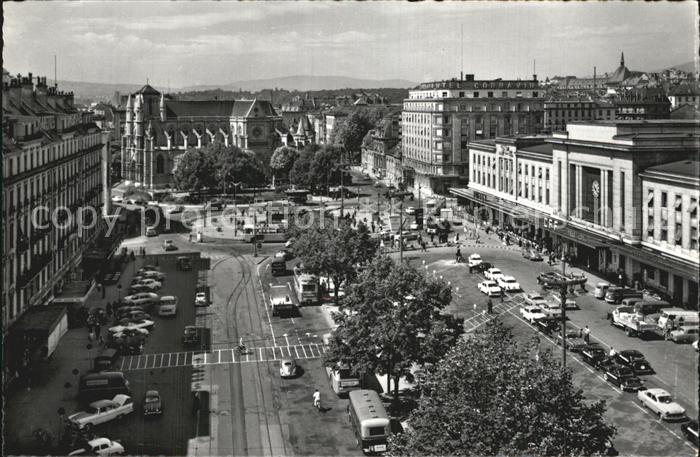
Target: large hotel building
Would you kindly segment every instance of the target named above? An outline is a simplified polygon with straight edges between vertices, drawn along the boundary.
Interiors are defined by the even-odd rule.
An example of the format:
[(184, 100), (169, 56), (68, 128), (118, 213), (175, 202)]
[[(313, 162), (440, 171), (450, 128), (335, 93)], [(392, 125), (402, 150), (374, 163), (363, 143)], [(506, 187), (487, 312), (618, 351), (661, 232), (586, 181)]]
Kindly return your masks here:
[(468, 142), (510, 135), (539, 133), (543, 127), (543, 114), (544, 93), (535, 76), (532, 80), (475, 80), (473, 75), (467, 75), (458, 79), (423, 83), (409, 91), (409, 98), (403, 101), (402, 124), (402, 146), (404, 179), (409, 187), (421, 188), (424, 193), (445, 193), (448, 188), (458, 185), (461, 177), (468, 176)]
[[(3, 335), (31, 306), (48, 304), (69, 279), (82, 279), (81, 268), (84, 253), (104, 230), (103, 203), (108, 195), (108, 133), (102, 132), (93, 121), (91, 113), (79, 111), (73, 104), (73, 95), (48, 86), (45, 78), (33, 78), (30, 72), (27, 76), (4, 76), (2, 98), (3, 222), (2, 293)], [(80, 212), (84, 217), (81, 224), (78, 218)]]
[(696, 121), (649, 120), (571, 122), (564, 131), (556, 132), (551, 136), (524, 135), (473, 141), (469, 145), (469, 184), (449, 189), (460, 205), (479, 218), (520, 233), (546, 247), (568, 255), (576, 264), (616, 280), (620, 274), (628, 285), (636, 284), (655, 289), (679, 304), (694, 306), (698, 300), (698, 202), (700, 195), (698, 152), (700, 148), (700, 130)]

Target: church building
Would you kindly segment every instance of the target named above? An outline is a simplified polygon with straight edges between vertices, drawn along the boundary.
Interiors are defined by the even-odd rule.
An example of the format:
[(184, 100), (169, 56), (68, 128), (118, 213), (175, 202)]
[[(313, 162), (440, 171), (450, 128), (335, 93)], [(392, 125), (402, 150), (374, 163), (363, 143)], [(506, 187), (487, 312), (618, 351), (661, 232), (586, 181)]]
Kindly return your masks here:
[(172, 182), (172, 176), (179, 160), (188, 149), (199, 148), (213, 142), (220, 142), (227, 146), (234, 145), (246, 152), (269, 157), (281, 142), (276, 130), (282, 123), (282, 118), (278, 115), (269, 101), (261, 100), (217, 100), (191, 101), (173, 100), (147, 84), (138, 91), (128, 96), (121, 145), (122, 175), (127, 183), (152, 189), (169, 187)]

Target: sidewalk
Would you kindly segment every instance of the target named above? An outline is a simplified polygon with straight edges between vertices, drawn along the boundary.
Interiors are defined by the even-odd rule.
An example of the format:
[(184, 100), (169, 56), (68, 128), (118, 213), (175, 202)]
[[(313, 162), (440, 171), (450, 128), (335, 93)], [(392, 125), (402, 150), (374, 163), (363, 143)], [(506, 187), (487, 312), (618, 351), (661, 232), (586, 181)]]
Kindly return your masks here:
[[(89, 343), (87, 329), (83, 327), (68, 330), (60, 341), (49, 362), (41, 372), (32, 376), (30, 388), (18, 387), (6, 393), (4, 410), (5, 416), (5, 454), (34, 454), (32, 432), (38, 428), (46, 429), (52, 437), (52, 444), (57, 445), (63, 431), (63, 421), (57, 412), (63, 407), (66, 414), (73, 414), (78, 406), (76, 399), (79, 378), (91, 368), (92, 360), (101, 349), (95, 342), (92, 349), (86, 349)], [(95, 286), (85, 303), (88, 308), (104, 307), (108, 301), (117, 301), (119, 293), (115, 285), (106, 286), (105, 299)], [(122, 274), (121, 283), (128, 285), (135, 269), (148, 262), (150, 257), (143, 259), (137, 256), (135, 268), (134, 261), (128, 263)], [(106, 336), (107, 328), (102, 327), (102, 334)]]

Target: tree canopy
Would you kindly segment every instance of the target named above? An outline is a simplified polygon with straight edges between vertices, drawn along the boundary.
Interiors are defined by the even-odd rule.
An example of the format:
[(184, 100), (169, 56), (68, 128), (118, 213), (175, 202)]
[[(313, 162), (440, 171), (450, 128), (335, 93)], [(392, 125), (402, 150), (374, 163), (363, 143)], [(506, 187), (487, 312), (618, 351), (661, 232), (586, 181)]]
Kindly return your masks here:
[(312, 192), (339, 184), (341, 175), (339, 166), (341, 153), (339, 148), (327, 145), (307, 145), (299, 154), (293, 165), (289, 174), (290, 182), (298, 187), (308, 189)]
[(219, 188), (223, 190), (224, 185), (228, 189), (235, 182), (248, 186), (255, 186), (264, 184), (266, 180), (264, 168), (256, 156), (244, 152), (236, 146), (225, 146), (221, 143), (215, 142), (198, 149), (194, 148), (186, 151), (180, 159), (174, 174), (174, 183), (179, 189), (199, 192), (205, 188)]
[(413, 365), (436, 364), (456, 343), (463, 330), (462, 320), (442, 311), (451, 303), (451, 287), (443, 281), (426, 276), (424, 272), (406, 264), (398, 264), (384, 255), (375, 259), (348, 290), (342, 306), (349, 312), (335, 314), (336, 329), (327, 354), (326, 363), (348, 362), (356, 372), (375, 373), (388, 376), (386, 391), (390, 391), (389, 381), (394, 380), (394, 396), (398, 397), (398, 379), (403, 376), (413, 380), (410, 370)]
[[(377, 241), (371, 238), (367, 226), (360, 223), (355, 230), (347, 220), (341, 220), (336, 228), (330, 220), (323, 224), (315, 223), (311, 228), (297, 229), (293, 234), (296, 238), (293, 249), (295, 253), (301, 260), (306, 271), (319, 275), (326, 275), (330, 277), (335, 285), (339, 286), (344, 282), (349, 283), (356, 278), (357, 266), (367, 264), (374, 255), (377, 248)], [(338, 293), (339, 287), (335, 287), (335, 301), (338, 302)]]
[(348, 116), (346, 120), (338, 125), (333, 131), (331, 135), (331, 142), (336, 145), (345, 147), (347, 151), (356, 156), (361, 149), (363, 139), (370, 130), (375, 127), (377, 114), (373, 112), (365, 111), (354, 111)]
[(562, 368), (550, 351), (540, 352), (537, 336), (524, 345), (516, 343), (510, 330), (498, 321), (492, 321), (469, 339), (461, 340), (435, 368), (434, 373), (426, 380), (418, 407), (411, 414), (408, 420), (409, 428), (402, 434), (392, 437), (391, 454), (396, 456), (439, 455), (473, 456), (486, 455), (593, 455), (605, 452), (606, 445), (615, 433), (615, 427), (604, 421), (605, 401), (586, 403), (581, 391), (573, 387), (571, 371)]
[(285, 146), (280, 146), (274, 152), (270, 160), (270, 167), (275, 175), (278, 177), (288, 178), (288, 175), (293, 165), (299, 154), (299, 152), (296, 148)]

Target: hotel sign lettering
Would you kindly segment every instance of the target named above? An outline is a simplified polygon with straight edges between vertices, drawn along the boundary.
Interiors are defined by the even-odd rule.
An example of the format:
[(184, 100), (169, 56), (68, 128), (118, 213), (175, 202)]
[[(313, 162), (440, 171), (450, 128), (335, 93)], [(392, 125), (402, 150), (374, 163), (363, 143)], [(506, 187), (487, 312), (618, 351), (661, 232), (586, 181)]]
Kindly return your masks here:
[(511, 81), (500, 81), (450, 81), (431, 83), (425, 83), (420, 86), (421, 89), (445, 89), (449, 88), (470, 89), (538, 89), (540, 83), (536, 81), (523, 81), (519, 80)]

